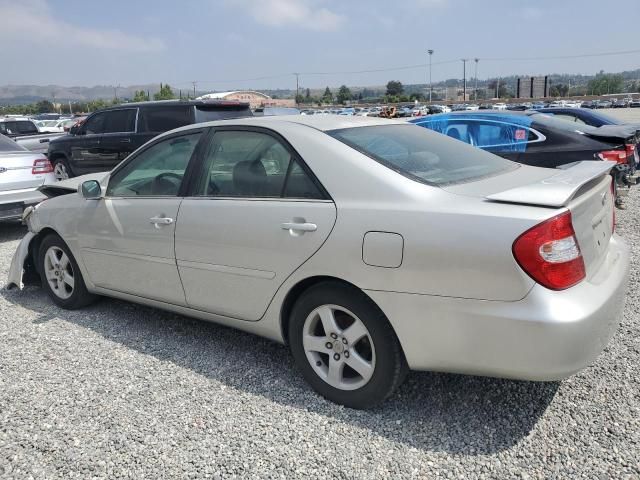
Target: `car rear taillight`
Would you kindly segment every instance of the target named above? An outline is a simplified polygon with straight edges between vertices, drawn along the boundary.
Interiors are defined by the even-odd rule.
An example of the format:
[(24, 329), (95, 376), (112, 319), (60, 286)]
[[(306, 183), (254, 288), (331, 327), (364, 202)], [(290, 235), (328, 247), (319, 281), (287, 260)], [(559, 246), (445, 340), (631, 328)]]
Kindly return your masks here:
[(520, 267), (532, 278), (544, 287), (554, 290), (561, 290), (569, 288), (584, 279), (586, 275), (584, 261), (573, 229), (571, 213), (568, 211), (543, 222), (530, 229), (517, 238), (513, 245), (513, 254)]
[(32, 174), (41, 174), (50, 173), (54, 172), (53, 167), (48, 159), (44, 158), (40, 159), (36, 159), (33, 163), (32, 168)]
[(634, 158), (636, 146), (635, 144), (626, 144), (624, 150), (609, 150), (603, 151), (598, 153), (598, 157), (603, 160), (607, 161), (614, 161), (620, 164), (625, 164), (630, 163), (629, 160), (630, 157), (635, 160)]

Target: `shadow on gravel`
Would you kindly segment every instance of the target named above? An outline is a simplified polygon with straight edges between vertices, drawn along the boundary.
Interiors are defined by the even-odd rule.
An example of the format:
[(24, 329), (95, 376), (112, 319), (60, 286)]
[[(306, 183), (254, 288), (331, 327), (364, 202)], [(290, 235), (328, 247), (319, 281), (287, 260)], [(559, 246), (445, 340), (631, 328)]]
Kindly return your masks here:
[(322, 415), (335, 424), (346, 423), (421, 450), (471, 455), (488, 454), (510, 448), (529, 433), (553, 399), (560, 384), (514, 381), (459, 375), (433, 373), (412, 373), (396, 394), (382, 406), (372, 411), (356, 411), (332, 404), (315, 394), (306, 384), (296, 370), (287, 348), (279, 344), (228, 328), (120, 301), (105, 299), (83, 311), (63, 311), (54, 306), (43, 291), (36, 287), (29, 287), (22, 292), (2, 290), (1, 295), (9, 302), (19, 305), (36, 313), (35, 323), (42, 323), (58, 318), (91, 330), (105, 338), (137, 351), (194, 371), (212, 380), (248, 393), (262, 396), (272, 401)]

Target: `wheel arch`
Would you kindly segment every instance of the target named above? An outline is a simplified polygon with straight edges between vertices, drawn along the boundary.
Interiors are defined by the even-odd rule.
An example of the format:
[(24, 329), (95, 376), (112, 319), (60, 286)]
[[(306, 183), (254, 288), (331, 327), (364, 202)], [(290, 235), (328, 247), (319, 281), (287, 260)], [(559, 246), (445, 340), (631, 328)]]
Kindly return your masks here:
[(32, 273), (36, 275), (40, 276), (40, 272), (38, 268), (39, 262), (38, 256), (41, 243), (48, 235), (55, 235), (62, 238), (57, 231), (50, 227), (44, 227), (34, 236), (29, 245), (29, 254), (24, 268), (26, 274)]
[[(299, 281), (289, 290), (282, 303), (280, 310), (280, 322), (281, 336), (287, 346), (289, 342), (289, 324), (291, 311), (296, 302), (305, 292), (319, 284), (326, 283), (342, 284), (345, 287), (356, 290), (364, 295), (383, 313), (384, 313), (377, 303), (358, 286), (348, 281), (337, 277), (326, 275), (308, 277)], [(388, 322), (391, 328), (397, 336), (392, 324)]]

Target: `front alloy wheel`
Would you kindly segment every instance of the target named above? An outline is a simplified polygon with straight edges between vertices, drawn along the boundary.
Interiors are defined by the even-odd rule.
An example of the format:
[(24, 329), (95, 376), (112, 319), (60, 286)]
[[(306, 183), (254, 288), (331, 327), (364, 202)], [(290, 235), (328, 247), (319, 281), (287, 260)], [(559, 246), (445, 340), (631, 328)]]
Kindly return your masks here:
[(58, 297), (63, 300), (69, 299), (73, 293), (75, 283), (73, 268), (69, 259), (65, 252), (59, 247), (55, 246), (51, 246), (46, 252), (44, 260), (44, 271), (46, 279), (52, 292)]
[(56, 180), (58, 181), (65, 180), (70, 178), (69, 173), (66, 166), (63, 161), (57, 161), (54, 165), (54, 172), (53, 172)]

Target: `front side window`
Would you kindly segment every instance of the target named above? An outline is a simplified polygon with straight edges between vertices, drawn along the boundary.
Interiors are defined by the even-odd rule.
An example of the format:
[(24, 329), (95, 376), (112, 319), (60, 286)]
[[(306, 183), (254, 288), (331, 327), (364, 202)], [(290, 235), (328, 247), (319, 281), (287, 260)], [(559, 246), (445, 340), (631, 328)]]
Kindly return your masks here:
[(109, 182), (107, 190), (107, 196), (124, 197), (149, 196), (176, 196), (179, 192), (186, 169), (201, 135), (200, 132), (192, 134), (170, 138), (159, 142), (143, 151), (116, 172)]
[(85, 124), (85, 132), (87, 135), (94, 134), (99, 134), (104, 133), (105, 113), (96, 113), (88, 118)]
[(326, 133), (395, 171), (414, 180), (433, 185), (442, 185), (463, 182), (494, 175), (517, 168), (518, 164), (481, 150), (433, 133), (424, 128), (407, 124), (358, 127), (330, 131)]
[(122, 110), (117, 110), (105, 112), (104, 127), (104, 133), (116, 133), (135, 132), (135, 122), (137, 110), (135, 109), (124, 109)]

